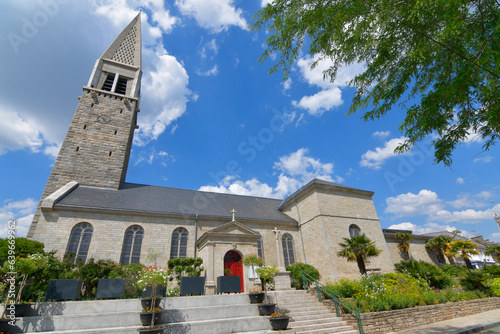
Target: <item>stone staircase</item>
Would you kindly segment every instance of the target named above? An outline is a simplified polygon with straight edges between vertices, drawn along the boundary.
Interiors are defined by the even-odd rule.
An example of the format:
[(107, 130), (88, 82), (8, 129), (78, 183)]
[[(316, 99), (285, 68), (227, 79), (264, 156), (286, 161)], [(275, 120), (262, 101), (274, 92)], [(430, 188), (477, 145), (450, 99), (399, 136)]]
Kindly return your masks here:
[(319, 302), (315, 295), (308, 293), (304, 290), (288, 290), (284, 291), (270, 292), (269, 297), (279, 305), (280, 310), (284, 310), (288, 312), (291, 317), (289, 328), (297, 334), (324, 334), (328, 333), (345, 334), (358, 334), (358, 331), (344, 321), (329, 310), (328, 307)]
[[(17, 319), (16, 328), (12, 333), (21, 333), (80, 334), (100, 334), (104, 333), (121, 334), (137, 334), (137, 328), (142, 327), (139, 318), (141, 308), (140, 299), (126, 299), (122, 300), (76, 301), (39, 303), (35, 305), (33, 313)], [(257, 306), (250, 304), (247, 293), (226, 295), (162, 298), (160, 306), (163, 310), (161, 317), (167, 324), (165, 333), (184, 334), (188, 333), (217, 334), (243, 332), (269, 331), (271, 327), (268, 318), (259, 316)]]

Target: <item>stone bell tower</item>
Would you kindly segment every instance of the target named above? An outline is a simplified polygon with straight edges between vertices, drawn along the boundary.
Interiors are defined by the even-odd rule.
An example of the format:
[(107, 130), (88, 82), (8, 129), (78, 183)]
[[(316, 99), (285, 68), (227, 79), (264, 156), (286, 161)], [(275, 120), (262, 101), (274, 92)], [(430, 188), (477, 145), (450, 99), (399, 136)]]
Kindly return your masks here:
[[(141, 14), (138, 14), (109, 47), (96, 62), (87, 85), (83, 87), (83, 94), (79, 98), (79, 103), (76, 110), (42, 195), (40, 203), (48, 196), (69, 182), (76, 181), (81, 185), (117, 189), (125, 180), (134, 132), (137, 127), (136, 123), (140, 93), (140, 86), (142, 73), (141, 66)], [(27, 238), (32, 237), (41, 213), (39, 204), (28, 233)]]

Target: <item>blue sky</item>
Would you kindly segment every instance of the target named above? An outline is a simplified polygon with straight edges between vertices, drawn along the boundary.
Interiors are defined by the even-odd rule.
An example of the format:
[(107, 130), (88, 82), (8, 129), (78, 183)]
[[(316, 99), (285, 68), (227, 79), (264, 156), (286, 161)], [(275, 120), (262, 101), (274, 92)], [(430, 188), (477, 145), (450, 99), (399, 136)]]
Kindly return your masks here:
[(7, 219), (15, 217), (18, 223), (17, 236), (25, 236), (54, 161), (95, 61), (136, 14), (142, 8), (143, 70), (140, 111), (126, 182), (279, 198), (285, 197), (315, 177), (353, 187), (376, 192), (373, 199), (382, 227), (410, 229), (418, 234), (443, 230), (460, 230), (468, 237), (478, 234), (500, 242), (499, 229), (492, 216), (500, 212), (500, 195), (499, 146), (483, 153), (483, 143), (474, 136), (454, 151), (452, 168), (434, 164), (430, 138), (408, 153), (396, 156), (392, 151), (405, 137), (397, 130), (404, 117), (404, 110), (396, 108), (382, 119), (366, 123), (361, 120), (361, 113), (346, 117), (354, 91), (345, 84), (364, 68), (358, 63), (341, 69), (335, 83), (323, 82), (321, 71), (329, 66), (325, 62), (312, 71), (308, 68), (314, 57), (303, 54), (294, 66), (290, 79), (284, 83), (280, 74), (269, 75), (267, 71), (273, 64), (272, 59), (263, 65), (257, 61), (264, 49), (265, 32), (251, 33), (247, 27), (252, 17), (267, 2), (259, 0), (85, 0), (7, 0), (0, 3), (0, 174), (0, 236), (6, 236)]

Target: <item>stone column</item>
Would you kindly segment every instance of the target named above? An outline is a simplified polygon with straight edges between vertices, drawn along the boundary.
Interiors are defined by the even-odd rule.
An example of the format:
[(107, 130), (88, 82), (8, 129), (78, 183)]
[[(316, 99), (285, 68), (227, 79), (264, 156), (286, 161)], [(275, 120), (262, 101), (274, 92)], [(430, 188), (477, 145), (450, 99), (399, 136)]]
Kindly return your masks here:
[(276, 252), (278, 260), (278, 268), (279, 272), (275, 276), (275, 291), (282, 290), (287, 290), (291, 289), (290, 272), (286, 271), (282, 259), (279, 244), (279, 233), (282, 232), (275, 227), (273, 231), (276, 235), (275, 234), (276, 244)]
[(215, 243), (212, 242), (207, 244), (208, 250), (208, 257), (209, 263), (207, 263), (206, 268), (206, 277), (205, 286), (206, 294), (209, 295), (213, 295), (216, 293), (215, 272), (215, 267), (216, 263), (215, 258)]

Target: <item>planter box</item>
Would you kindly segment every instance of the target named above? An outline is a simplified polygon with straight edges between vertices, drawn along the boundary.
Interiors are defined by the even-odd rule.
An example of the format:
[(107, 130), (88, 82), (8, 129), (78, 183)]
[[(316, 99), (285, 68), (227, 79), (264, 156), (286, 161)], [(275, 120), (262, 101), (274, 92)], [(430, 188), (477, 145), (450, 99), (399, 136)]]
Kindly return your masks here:
[(275, 312), (275, 310), (276, 304), (260, 304), (262, 305), (258, 305), (259, 315), (262, 316), (268, 316)]
[[(158, 286), (156, 289), (156, 296), (159, 297), (165, 297), (166, 295), (166, 290), (167, 290), (166, 286)], [(142, 292), (141, 297), (143, 298), (152, 296), (152, 287), (148, 287)]]
[(274, 330), (286, 330), (287, 327), (289, 322), (290, 317), (286, 317), (284, 318), (270, 318), (270, 322), (273, 329)]
[(111, 298), (118, 298), (123, 299), (125, 291), (125, 279), (99, 279), (96, 295), (96, 299)]
[[(152, 317), (152, 313), (140, 313), (140, 319), (143, 326), (150, 326)], [(162, 324), (161, 319), (161, 311), (159, 312), (155, 312), (155, 325), (159, 325)]]
[(188, 295), (204, 295), (205, 293), (205, 277), (182, 277), (181, 279), (180, 290), (180, 294), (181, 296)]
[(221, 276), (217, 277), (217, 294), (224, 293), (230, 293), (232, 292), (236, 293), (240, 293), (241, 291), (240, 276)]
[(262, 303), (264, 299), (265, 295), (265, 293), (263, 292), (259, 293), (250, 293), (249, 296), (251, 304), (255, 304)]
[(80, 298), (81, 289), (83, 282), (81, 279), (56, 279), (50, 281), (46, 296), (46, 300), (76, 300)]
[[(142, 299), (141, 300), (141, 305), (143, 309), (146, 308), (152, 308), (152, 298), (144, 298)], [(158, 308), (160, 304), (161, 298), (156, 298), (155, 301), (155, 308)]]

